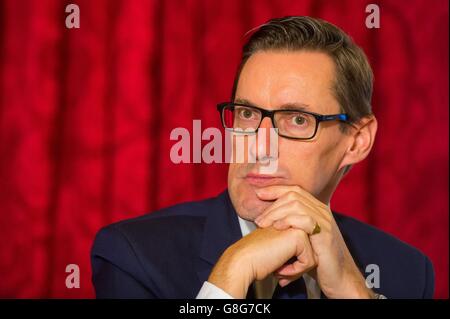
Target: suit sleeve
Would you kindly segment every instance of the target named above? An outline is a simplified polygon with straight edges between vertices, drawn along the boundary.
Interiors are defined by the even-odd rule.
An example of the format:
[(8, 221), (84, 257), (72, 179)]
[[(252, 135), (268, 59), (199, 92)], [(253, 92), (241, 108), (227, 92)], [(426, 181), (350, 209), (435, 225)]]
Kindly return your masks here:
[(426, 278), (424, 291), (423, 298), (426, 299), (432, 299), (434, 294), (435, 278), (434, 269), (432, 264), (429, 258), (425, 256), (425, 266)]
[(112, 225), (101, 230), (97, 235), (93, 245), (91, 253), (92, 273), (92, 279), (97, 298), (132, 298), (141, 299), (154, 298), (156, 297), (144, 283), (147, 277), (134, 251), (132, 246), (124, 235)]

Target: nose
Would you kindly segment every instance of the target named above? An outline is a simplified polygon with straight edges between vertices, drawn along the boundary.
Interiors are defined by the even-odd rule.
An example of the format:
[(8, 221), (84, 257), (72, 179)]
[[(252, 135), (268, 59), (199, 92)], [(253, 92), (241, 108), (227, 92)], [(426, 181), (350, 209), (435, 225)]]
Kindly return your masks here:
[(259, 128), (264, 128), (268, 129), (273, 127), (271, 119), (268, 117), (264, 117), (262, 121)]
[(250, 140), (250, 146), (249, 144), (251, 154), (258, 162), (265, 161), (278, 157), (278, 134), (274, 130), (271, 119), (267, 117), (264, 117), (259, 127), (257, 136)]
[[(262, 121), (259, 129), (263, 129), (261, 133), (263, 133), (257, 136), (257, 140), (259, 140), (261, 140), (261, 142), (264, 146), (267, 154), (271, 154), (271, 147), (274, 141), (271, 141), (270, 131), (274, 128), (273, 127), (271, 119), (267, 117), (265, 117)], [(258, 141), (258, 145), (261, 143)]]

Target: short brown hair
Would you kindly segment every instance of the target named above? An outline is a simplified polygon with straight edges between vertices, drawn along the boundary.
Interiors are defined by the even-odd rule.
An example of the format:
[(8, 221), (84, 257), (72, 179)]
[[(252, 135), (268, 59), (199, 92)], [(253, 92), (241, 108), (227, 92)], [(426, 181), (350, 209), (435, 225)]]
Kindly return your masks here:
[(372, 114), (371, 105), (371, 100), (373, 88), (373, 74), (366, 56), (361, 48), (357, 46), (347, 34), (334, 25), (323, 20), (304, 16), (292, 16), (288, 17), (272, 19), (258, 28), (250, 37), (244, 46), (241, 61), (235, 79), (232, 92), (232, 100), (234, 100), (241, 71), (249, 58), (255, 53), (262, 51), (285, 50), (292, 51), (305, 50), (323, 52), (329, 55), (334, 60), (336, 75), (333, 92), (343, 112), (347, 114), (351, 122), (357, 122), (363, 117)]

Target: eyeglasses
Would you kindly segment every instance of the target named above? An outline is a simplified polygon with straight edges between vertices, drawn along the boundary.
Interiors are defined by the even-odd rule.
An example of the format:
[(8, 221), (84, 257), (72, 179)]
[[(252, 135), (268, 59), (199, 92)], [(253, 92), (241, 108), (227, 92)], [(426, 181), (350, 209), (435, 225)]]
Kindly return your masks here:
[(270, 111), (253, 106), (237, 103), (225, 102), (217, 105), (218, 112), (220, 112), (222, 123), (225, 129), (238, 133), (243, 133), (247, 134), (256, 133), (265, 117), (271, 118), (273, 127), (278, 129), (278, 135), (286, 138), (302, 140), (312, 139), (316, 135), (318, 128), (320, 122), (331, 121), (337, 121), (349, 123), (349, 119), (347, 114), (324, 115), (293, 109), (286, 109)]

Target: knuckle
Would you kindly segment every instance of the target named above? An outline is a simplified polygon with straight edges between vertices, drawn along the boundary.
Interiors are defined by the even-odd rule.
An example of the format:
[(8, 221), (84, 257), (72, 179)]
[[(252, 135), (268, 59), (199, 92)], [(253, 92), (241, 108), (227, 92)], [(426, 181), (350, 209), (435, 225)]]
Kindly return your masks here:
[(296, 199), (297, 195), (297, 193), (293, 191), (289, 191), (287, 194), (287, 198), (292, 200)]
[(303, 242), (305, 238), (304, 236), (304, 232), (298, 229), (292, 228), (290, 228), (289, 230), (292, 238), (295, 242)]
[(300, 201), (296, 200), (294, 200), (292, 205), (295, 210), (301, 210), (302, 208), (302, 203), (301, 205)]
[(315, 267), (316, 266), (316, 262), (314, 258), (313, 254), (308, 251), (306, 252), (306, 256), (304, 257), (303, 266), (306, 270), (309, 270)]
[(310, 269), (314, 268), (316, 266), (316, 262), (313, 257), (312, 255), (311, 258), (308, 258), (308, 263), (306, 268), (309, 270)]
[(314, 218), (308, 215), (309, 216), (305, 216), (306, 221), (307, 223), (312, 225), (315, 226), (316, 222)]
[(308, 247), (309, 246), (304, 243), (309, 242), (309, 237), (308, 233), (302, 230), (299, 230), (298, 235), (298, 240), (302, 242), (302, 243), (305, 247), (305, 251), (308, 248)]
[(285, 216), (277, 221), (279, 224), (283, 224), (283, 225), (285, 224), (292, 225), (293, 223), (292, 215), (289, 215)]

